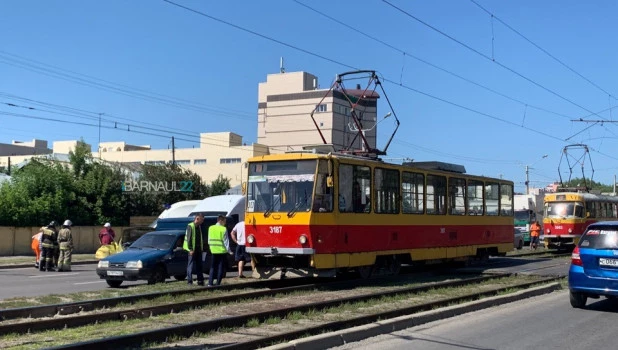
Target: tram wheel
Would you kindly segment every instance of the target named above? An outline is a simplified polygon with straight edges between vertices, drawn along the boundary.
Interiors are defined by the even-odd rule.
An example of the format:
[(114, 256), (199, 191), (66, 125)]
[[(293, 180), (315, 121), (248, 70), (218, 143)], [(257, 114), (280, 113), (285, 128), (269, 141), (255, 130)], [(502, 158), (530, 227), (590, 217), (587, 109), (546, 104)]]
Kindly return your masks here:
[(399, 260), (398, 260), (396, 256), (393, 256), (388, 259), (387, 264), (388, 275), (398, 275), (400, 272), (401, 268), (401, 264)]
[(370, 266), (361, 266), (357, 268), (357, 271), (361, 279), (367, 279), (371, 277), (374, 271), (374, 266), (372, 265)]

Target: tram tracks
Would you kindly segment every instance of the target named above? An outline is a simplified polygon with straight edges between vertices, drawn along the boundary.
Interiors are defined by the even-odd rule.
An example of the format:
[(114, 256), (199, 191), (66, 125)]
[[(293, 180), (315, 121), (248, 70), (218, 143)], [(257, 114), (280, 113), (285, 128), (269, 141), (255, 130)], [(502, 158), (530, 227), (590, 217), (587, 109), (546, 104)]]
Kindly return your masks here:
[[(262, 323), (274, 319), (283, 319), (292, 314), (308, 314), (342, 307), (342, 305), (351, 305), (354, 309), (366, 302), (398, 297), (407, 298), (437, 290), (446, 290), (457, 291), (461, 286), (472, 292), (452, 297), (438, 298), (432, 301), (406, 307), (396, 307), (389, 310), (334, 322), (325, 322), (312, 327), (307, 327), (257, 339), (236, 340), (228, 333), (222, 334), (226, 339), (218, 344), (226, 348), (245, 349), (266, 345), (276, 341), (308, 335), (360, 325), (382, 319), (415, 313), (466, 301), (495, 295), (517, 289), (527, 288), (557, 280), (558, 278), (546, 278), (518, 283), (516, 279), (505, 285), (501, 285), (498, 281), (507, 277), (503, 275), (494, 275), (471, 278), (463, 280), (428, 283), (386, 292), (368, 293), (346, 297), (338, 297), (320, 301), (299, 303), (295, 305), (279, 305), (279, 307), (269, 307), (253, 312), (244, 312), (240, 314), (229, 314), (204, 321), (185, 323), (168, 327), (161, 327), (125, 335), (115, 336), (59, 346), (56, 349), (81, 349), (105, 347), (110, 348), (132, 348), (169, 341), (173, 343), (181, 339), (194, 337), (202, 334), (211, 335), (222, 330), (228, 330), (246, 326), (252, 322)], [(209, 347), (216, 347), (217, 343), (207, 341)], [(181, 342), (178, 346), (190, 346)], [(163, 345), (167, 347), (169, 343)]]
[[(59, 309), (59, 315), (66, 315), (70, 313), (87, 312), (91, 313), (83, 315), (56, 317), (40, 320), (32, 320), (30, 316), (21, 317), (27, 321), (21, 322), (18, 318), (13, 322), (0, 322), (0, 335), (11, 334), (24, 334), (43, 330), (64, 329), (111, 321), (124, 321), (134, 319), (142, 319), (163, 314), (176, 313), (199, 308), (226, 303), (230, 304), (246, 300), (256, 299), (300, 292), (307, 292), (315, 290), (329, 290), (346, 289), (385, 284), (396, 281), (405, 282), (407, 277), (393, 277), (364, 280), (338, 281), (307, 283), (308, 279), (295, 279), (279, 281), (264, 281), (223, 286), (206, 289), (202, 288), (198, 292), (204, 295), (187, 301), (167, 303), (162, 302), (156, 305), (148, 306), (124, 308), (112, 311), (104, 311), (108, 308), (118, 305), (124, 300), (125, 305), (129, 301), (155, 300), (152, 294), (162, 296), (157, 293), (136, 296), (115, 298), (106, 302), (97, 300), (92, 302), (66, 306), (50, 305), (43, 310)], [(497, 277), (479, 277), (452, 282), (443, 282), (447, 285), (474, 283)], [(241, 288), (257, 288), (265, 284), (260, 282), (271, 282), (268, 289), (245, 292), (241, 292)], [(215, 296), (209, 295), (213, 291), (234, 291), (234, 294)], [(12, 315), (19, 314), (18, 310), (13, 310)], [(91, 308), (99, 302), (99, 308)], [(23, 310), (22, 314), (26, 314), (28, 310)], [(437, 283), (438, 288), (443, 284)], [(174, 293), (176, 297), (180, 293)]]
[[(401, 276), (392, 279), (382, 278), (374, 280), (303, 284), (298, 286), (284, 287), (273, 290), (244, 292), (231, 295), (196, 299), (186, 303), (168, 303), (133, 310), (115, 311), (105, 311), (90, 315), (71, 316), (48, 320), (35, 320), (3, 325), (2, 334), (12, 333), (1, 346), (8, 347), (20, 344), (19, 335), (28, 332), (29, 342), (37, 343), (40, 339), (63, 338), (53, 345), (64, 344), (57, 348), (75, 348), (100, 347), (111, 348), (143, 346), (144, 342), (158, 342), (189, 337), (196, 332), (217, 334), (221, 327), (228, 328), (241, 327), (252, 322), (263, 322), (275, 318), (283, 318), (292, 313), (304, 313), (335, 308), (345, 304), (350, 304), (382, 298), (407, 298), (411, 295), (416, 295), (438, 290), (457, 290), (461, 287), (467, 290), (476, 290), (476, 285), (490, 284), (497, 285), (499, 280), (507, 277), (504, 274), (418, 284), (410, 287), (409, 283), (419, 276), (408, 277), (409, 281), (404, 281), (404, 285), (389, 285), (389, 281), (402, 280)], [(103, 339), (95, 339), (97, 334), (107, 334), (106, 329), (116, 329)], [(92, 327), (82, 330), (82, 325), (97, 323), (95, 333)], [(77, 339), (92, 339), (81, 343), (67, 344)], [(81, 335), (71, 340), (65, 336), (72, 333)], [(373, 288), (360, 288), (361, 294), (354, 295), (357, 287), (368, 286)], [(337, 329), (336, 324), (325, 322), (331, 329)], [(439, 277), (433, 276), (440, 279), (453, 278), (453, 276)], [(209, 311), (217, 309), (224, 311), (218, 313)], [(545, 283), (534, 280), (531, 284)], [(126, 328), (124, 333), (117, 331)], [(50, 329), (63, 329), (56, 332)], [(285, 298), (296, 301), (287, 302)]]

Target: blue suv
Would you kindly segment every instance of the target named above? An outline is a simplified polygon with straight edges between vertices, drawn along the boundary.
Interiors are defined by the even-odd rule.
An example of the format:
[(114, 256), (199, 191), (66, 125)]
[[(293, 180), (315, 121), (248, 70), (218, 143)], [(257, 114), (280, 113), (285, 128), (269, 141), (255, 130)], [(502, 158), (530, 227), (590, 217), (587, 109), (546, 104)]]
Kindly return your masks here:
[(576, 308), (585, 308), (587, 298), (598, 298), (602, 296), (609, 298), (618, 298), (618, 221), (606, 221), (591, 224), (584, 233), (572, 253), (571, 263), (568, 277), (571, 305)]

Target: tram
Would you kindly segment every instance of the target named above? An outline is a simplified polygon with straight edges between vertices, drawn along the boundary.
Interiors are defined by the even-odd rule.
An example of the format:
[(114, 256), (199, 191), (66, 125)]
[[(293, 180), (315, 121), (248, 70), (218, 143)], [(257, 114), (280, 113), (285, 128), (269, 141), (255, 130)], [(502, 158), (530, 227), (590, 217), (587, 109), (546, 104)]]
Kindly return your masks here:
[(503, 255), (513, 249), (513, 182), (501, 179), (467, 175), (463, 166), (437, 162), (415, 162), (400, 164), (390, 164), (380, 160), (333, 152), (323, 153), (313, 151), (268, 155), (251, 158), (248, 162), (248, 181), (246, 186), (247, 206), (245, 221), (247, 239), (246, 250), (255, 259), (258, 275), (266, 278), (287, 275), (332, 277), (345, 272), (356, 271), (364, 278), (380, 270), (396, 274), (402, 264), (483, 258), (493, 255)]
[(572, 249), (577, 245), (582, 234), (589, 225), (598, 221), (611, 221), (618, 220), (618, 197), (605, 195), (582, 192), (559, 192), (546, 194), (544, 198), (544, 211), (543, 228), (544, 236), (543, 243), (546, 248), (561, 249)]

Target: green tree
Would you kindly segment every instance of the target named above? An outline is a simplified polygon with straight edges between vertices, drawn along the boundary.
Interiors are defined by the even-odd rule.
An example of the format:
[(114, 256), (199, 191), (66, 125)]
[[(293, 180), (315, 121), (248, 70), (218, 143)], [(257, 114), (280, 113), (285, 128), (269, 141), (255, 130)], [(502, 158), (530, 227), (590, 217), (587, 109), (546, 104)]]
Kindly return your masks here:
[(564, 187), (583, 187), (586, 185), (593, 190), (598, 190), (602, 192), (613, 192), (613, 186), (604, 184), (588, 179), (584, 180), (583, 178), (574, 178), (569, 181), (564, 183)]
[(212, 182), (210, 187), (211, 189), (211, 194), (212, 196), (225, 194), (230, 188), (230, 180), (229, 178), (225, 178), (222, 174), (219, 174), (217, 178)]

